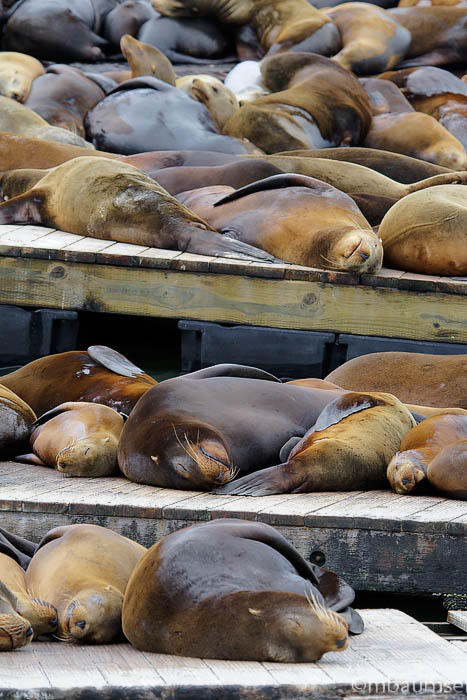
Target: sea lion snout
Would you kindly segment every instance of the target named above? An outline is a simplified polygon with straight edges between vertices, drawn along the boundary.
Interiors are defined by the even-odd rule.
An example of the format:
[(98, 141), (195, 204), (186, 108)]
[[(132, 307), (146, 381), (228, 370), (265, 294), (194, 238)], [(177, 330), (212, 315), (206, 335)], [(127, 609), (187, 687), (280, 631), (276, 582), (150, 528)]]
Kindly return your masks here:
[(334, 251), (330, 258), (336, 258), (336, 263), (339, 261), (338, 269), (354, 270), (360, 273), (370, 273), (378, 271), (382, 265), (383, 253), (382, 244), (378, 237), (369, 230), (360, 229), (347, 232), (349, 233), (337, 242)]

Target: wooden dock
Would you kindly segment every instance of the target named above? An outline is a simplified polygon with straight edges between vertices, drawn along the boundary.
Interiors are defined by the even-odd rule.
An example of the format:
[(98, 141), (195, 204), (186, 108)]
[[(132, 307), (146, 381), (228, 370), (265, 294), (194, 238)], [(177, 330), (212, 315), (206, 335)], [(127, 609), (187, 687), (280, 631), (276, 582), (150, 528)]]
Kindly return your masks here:
[(0, 304), (7, 304), (170, 318), (225, 322), (280, 328), (330, 331), (363, 335), (462, 343), (467, 343), (467, 317), (465, 312), (466, 278), (433, 277), (386, 269), (375, 275), (355, 275), (287, 264), (244, 262), (125, 244), (85, 237), (37, 226), (2, 225), (0, 229)]
[(453, 644), (443, 639), (407, 615), (397, 610), (361, 610), (366, 627), (362, 635), (352, 638), (349, 648), (343, 652), (327, 654), (317, 663), (290, 664), (224, 661), (181, 657), (139, 652), (127, 644), (95, 646), (70, 646), (59, 643), (36, 642), (18, 651), (0, 653), (0, 698), (11, 700), (92, 700), (96, 698), (126, 700), (182, 699), (211, 700), (245, 698), (249, 700), (282, 699), (379, 697), (456, 698), (463, 700), (467, 697), (467, 657), (461, 643)]
[(466, 551), (467, 537), (467, 502), (433, 496), (402, 496), (386, 491), (286, 494), (263, 497), (232, 496), (167, 489), (135, 484), (122, 477), (88, 478), (67, 477), (52, 469), (4, 461), (0, 466), (0, 522), (3, 527), (37, 542), (52, 527), (74, 523), (93, 523), (108, 527), (149, 547), (166, 534), (197, 522), (221, 517), (237, 517), (271, 524), (284, 534), (306, 558), (337, 571), (357, 590), (408, 593), (466, 593), (467, 567)]

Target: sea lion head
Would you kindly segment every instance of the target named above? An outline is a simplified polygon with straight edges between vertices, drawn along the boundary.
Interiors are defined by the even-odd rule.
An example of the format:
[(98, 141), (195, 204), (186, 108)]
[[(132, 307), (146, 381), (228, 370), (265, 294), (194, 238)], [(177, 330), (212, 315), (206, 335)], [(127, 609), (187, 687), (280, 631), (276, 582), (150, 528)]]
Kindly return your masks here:
[(322, 254), (324, 266), (343, 271), (363, 273), (375, 273), (381, 268), (383, 256), (383, 249), (381, 239), (369, 229), (357, 227), (349, 227), (346, 232), (341, 229), (335, 232), (330, 232), (328, 240), (330, 244), (326, 252)]
[(397, 452), (391, 460), (388, 466), (387, 472), (387, 476), (393, 490), (399, 494), (407, 494), (413, 492), (426, 477), (426, 472), (421, 466), (421, 455), (414, 450), (407, 450), (402, 452)]
[(117, 440), (114, 435), (102, 433), (102, 434), (86, 437), (71, 444), (60, 451), (57, 456), (56, 465), (57, 470), (68, 476), (95, 477), (111, 474), (117, 470)]
[(58, 614), (55, 606), (45, 601), (38, 598), (29, 598), (26, 605), (20, 600), (18, 600), (18, 611), (24, 618), (28, 620), (32, 626), (35, 638), (43, 634), (52, 634), (56, 630), (58, 622)]
[(113, 641), (119, 636), (121, 629), (121, 613), (123, 602), (123, 596), (119, 591), (110, 585), (102, 585), (95, 588), (82, 590), (61, 612), (59, 616), (59, 624), (57, 638), (67, 643), (103, 643)]
[(194, 77), (189, 83), (188, 91), (196, 100), (205, 105), (214, 121), (217, 128), (221, 131), (224, 126), (227, 122), (239, 108), (238, 100), (232, 91), (228, 88), (219, 80), (210, 76), (201, 76), (199, 77)]
[(17, 613), (17, 601), (16, 597), (13, 593), (4, 583), (0, 581), (0, 651), (7, 651), (25, 646), (31, 642), (33, 635), (33, 630), (29, 621)]

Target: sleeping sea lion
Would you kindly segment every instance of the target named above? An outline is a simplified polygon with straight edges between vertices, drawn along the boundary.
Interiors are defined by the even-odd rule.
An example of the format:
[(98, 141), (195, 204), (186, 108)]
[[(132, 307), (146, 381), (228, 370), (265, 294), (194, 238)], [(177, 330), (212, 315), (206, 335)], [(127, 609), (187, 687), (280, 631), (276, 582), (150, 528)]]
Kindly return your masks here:
[(73, 351), (42, 357), (1, 378), (5, 386), (16, 391), (33, 406), (38, 417), (63, 403), (78, 401), (85, 401), (103, 404), (128, 415), (144, 392), (157, 382), (118, 352), (105, 346), (90, 346), (87, 351)]
[[(456, 415), (444, 413), (434, 415), (424, 420), (407, 432), (403, 438), (399, 450), (390, 461), (387, 471), (387, 477), (392, 488), (396, 493), (407, 494), (418, 490), (427, 485), (427, 471), (432, 461), (447, 447), (467, 439), (467, 415)], [(464, 452), (464, 471), (467, 471), (467, 452)], [(432, 474), (437, 473), (437, 465), (436, 464)], [(437, 464), (441, 465), (443, 461), (443, 457)], [(439, 473), (446, 471), (439, 469)]]
[(437, 407), (467, 408), (467, 378), (465, 370), (467, 355), (438, 355), (403, 352), (378, 352), (364, 355), (351, 359), (330, 373), (325, 379), (349, 390), (356, 391), (380, 391), (395, 394), (402, 402)]
[(146, 550), (143, 546), (106, 528), (91, 524), (79, 524), (59, 527), (48, 532), (39, 544), (26, 572), (27, 587), (40, 597), (51, 602), (57, 608), (58, 618), (57, 638), (65, 642), (108, 643), (117, 640), (121, 634), (121, 611), (126, 585), (134, 568)]
[(25, 573), (19, 564), (11, 557), (0, 552), (0, 582), (6, 586), (13, 594), (17, 600), (16, 611), (29, 622), (33, 629), (33, 635), (35, 639), (42, 634), (49, 634), (55, 631), (58, 621), (57, 616), (57, 612), (54, 606), (47, 602), (34, 597), (27, 591)]
[(410, 412), (394, 395), (382, 393), (366, 393), (348, 392), (339, 396), (325, 407), (316, 422), (290, 452), (284, 463), (245, 476), (217, 489), (216, 492), (238, 495), (262, 496), (283, 493), (305, 493), (317, 491), (333, 491), (364, 490), (383, 486), (386, 481), (386, 471), (388, 464), (400, 446), (402, 437), (416, 424)]
[(44, 69), (41, 63), (33, 57), (22, 53), (2, 51), (0, 54), (0, 95), (22, 102), (26, 99), (30, 91), (32, 83), (36, 78), (44, 73)]
[(176, 80), (176, 87), (183, 90), (190, 96), (206, 106), (217, 129), (221, 132), (228, 119), (238, 110), (239, 106), (236, 95), (218, 79), (210, 75), (196, 74), (181, 77)]
[(119, 161), (100, 158), (80, 157), (44, 172), (28, 172), (29, 185), (35, 176), (40, 178), (36, 184), (22, 194), (16, 194), (24, 181), (24, 172), (12, 171), (0, 179), (4, 196), (17, 195), (0, 205), (0, 223), (34, 223), (81, 235), (155, 247), (244, 259), (274, 260), (267, 253), (219, 234), (171, 196), (153, 180), (132, 166)]
[(276, 463), (280, 448), (292, 435), (303, 435), (314, 422), (321, 411), (338, 393), (284, 385), (271, 375), (258, 369), (232, 365), (219, 365), (162, 382), (139, 401), (123, 429), (118, 449), (118, 460), (121, 471), (132, 481), (171, 488), (205, 490), (229, 481), (237, 473), (243, 474)]
[(8, 388), (7, 384), (0, 384), (0, 454), (2, 458), (13, 455), (25, 445), (29, 437), (33, 423), (37, 418), (32, 408), (18, 395)]
[(395, 66), (404, 58), (411, 42), (411, 33), (383, 9), (367, 2), (347, 2), (332, 8), (324, 10), (325, 14), (331, 18), (341, 33), (343, 48), (333, 56), (333, 60), (345, 68), (359, 75), (370, 75), (387, 70)]
[(281, 259), (300, 265), (360, 273), (378, 271), (382, 265), (383, 250), (380, 241), (352, 199), (341, 191), (317, 179), (285, 173), (254, 182), (224, 196), (214, 194), (210, 203), (203, 203), (203, 193), (211, 188), (204, 188), (179, 195), (178, 199), (222, 233), (234, 236), (244, 242), (261, 248)]
[(389, 267), (430, 275), (457, 276), (467, 276), (467, 208), (466, 203), (467, 191), (464, 185), (446, 185), (433, 187), (412, 194), (395, 203), (384, 216), (379, 229), (379, 235), (383, 242), (385, 262)]
[(163, 150), (136, 154), (129, 156), (114, 156), (119, 160), (135, 166), (154, 179), (153, 175), (161, 169), (167, 168), (188, 167), (193, 166), (198, 167), (224, 165), (239, 162), (235, 155), (212, 151), (180, 150)]
[(318, 660), (327, 651), (343, 651), (348, 645), (348, 631), (362, 631), (364, 625), (359, 615), (348, 607), (355, 597), (352, 589), (335, 573), (306, 562), (292, 545), (270, 525), (236, 519), (217, 519), (210, 522), (193, 525), (168, 535), (149, 549), (136, 567), (128, 584), (122, 612), (123, 631), (128, 640), (140, 650), (204, 658), (284, 662), (302, 662)]
[(368, 95), (371, 101), (372, 112), (374, 116), (387, 113), (402, 113), (413, 112), (414, 110), (410, 103), (404, 96), (401, 91), (395, 84), (390, 81), (377, 78), (360, 78), (360, 81)]
[(102, 33), (105, 38), (115, 47), (120, 46), (120, 41), (123, 35), (129, 35), (136, 37), (142, 24), (158, 15), (150, 4), (145, 0), (127, 0), (118, 5), (107, 14), (105, 18)]
[(467, 500), (467, 438), (453, 443), (444, 448), (429, 464), (427, 470), (427, 478), (431, 485), (444, 494), (460, 500)]
[(17, 612), (17, 601), (16, 597), (10, 589), (0, 580), (0, 651), (8, 651), (25, 646), (31, 642), (33, 637), (33, 629), (29, 622)]
[(67, 476), (95, 477), (109, 475), (118, 470), (117, 457), (117, 446), (124, 421), (122, 414), (108, 406), (87, 402), (67, 402), (42, 414), (34, 423), (30, 438), (30, 444), (34, 453), (16, 457), (16, 461), (37, 464), (54, 468)]

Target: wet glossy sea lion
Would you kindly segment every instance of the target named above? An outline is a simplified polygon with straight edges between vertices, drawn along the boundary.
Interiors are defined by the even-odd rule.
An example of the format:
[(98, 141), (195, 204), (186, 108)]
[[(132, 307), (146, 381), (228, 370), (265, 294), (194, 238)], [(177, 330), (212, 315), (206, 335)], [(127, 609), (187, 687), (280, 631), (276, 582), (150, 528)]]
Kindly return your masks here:
[(150, 549), (139, 562), (129, 581), (123, 606), (122, 619), (124, 635), (140, 650), (196, 657), (254, 661), (301, 662), (318, 660), (325, 652), (344, 650), (348, 645), (348, 631), (364, 629), (360, 616), (348, 606), (355, 598), (352, 589), (335, 573), (306, 562), (292, 545), (274, 529), (266, 524), (235, 519), (218, 519), (207, 523), (197, 524), (168, 535)]
[(434, 187), (410, 195), (395, 203), (382, 220), (379, 231), (383, 244), (386, 264), (391, 267), (428, 275), (467, 276), (467, 192), (464, 185), (447, 185)]
[(451, 444), (446, 447), (432, 460), (428, 466), (427, 473), (428, 480), (432, 486), (444, 494), (460, 500), (467, 500), (467, 439), (463, 439)]
[(13, 558), (0, 552), (0, 582), (6, 586), (14, 595), (17, 602), (16, 607), (16, 611), (32, 625), (34, 637), (37, 637), (42, 634), (48, 634), (55, 631), (57, 624), (57, 612), (53, 605), (37, 598), (27, 590), (24, 570), (21, 567)]
[(44, 69), (41, 63), (33, 57), (22, 53), (2, 51), (0, 54), (0, 95), (14, 99), (20, 102), (24, 102), (29, 93), (33, 80), (44, 73)]
[[(153, 77), (144, 76), (121, 83), (87, 114), (85, 124), (88, 136), (97, 148), (128, 155), (153, 150), (189, 149), (219, 151), (229, 153), (246, 153), (257, 149), (239, 140), (219, 134), (205, 106), (192, 99), (181, 90)], [(149, 112), (152, 116), (150, 120), (146, 119)]]
[(131, 573), (146, 549), (137, 543), (106, 528), (91, 524), (79, 524), (54, 528), (43, 538), (26, 571), (26, 581), (28, 589), (55, 606), (58, 613), (58, 638), (67, 642), (104, 643), (115, 641), (121, 636), (121, 611), (125, 589)]
[(210, 75), (196, 74), (181, 77), (176, 80), (176, 86), (184, 91), (190, 96), (206, 106), (217, 129), (221, 131), (228, 120), (239, 108), (238, 100), (232, 91), (227, 87), (218, 79)]
[(142, 25), (147, 21), (158, 15), (146, 0), (127, 0), (117, 6), (106, 15), (103, 27), (102, 34), (113, 46), (119, 47), (122, 36), (127, 34), (136, 37)]
[(237, 473), (243, 474), (276, 463), (280, 448), (292, 435), (303, 435), (314, 422), (324, 406), (337, 395), (330, 391), (314, 390), (284, 385), (267, 373), (257, 369), (235, 365), (220, 365), (163, 382), (141, 400), (124, 426), (118, 449), (118, 460), (121, 471), (132, 481), (172, 488), (207, 490), (228, 481)]
[(261, 62), (261, 71), (264, 85), (274, 92), (243, 105), (225, 125), (223, 132), (238, 137), (246, 137), (267, 153), (303, 148), (320, 148), (331, 146), (358, 144), (365, 136), (371, 123), (371, 112), (369, 99), (364, 89), (355, 77), (331, 60), (321, 56), (299, 52), (268, 57)]
[(3, 458), (11, 456), (23, 448), (27, 441), (31, 431), (32, 425), (36, 418), (34, 411), (26, 402), (4, 384), (0, 384), (0, 456)]
[[(425, 419), (406, 433), (401, 443), (400, 448), (389, 463), (387, 471), (387, 477), (392, 488), (396, 493), (403, 494), (412, 493), (427, 485), (427, 471), (431, 462), (446, 448), (452, 444), (456, 444), (460, 440), (467, 440), (467, 415), (437, 414)], [(467, 451), (464, 455), (464, 468), (467, 469)]]
[(262, 248), (279, 258), (299, 265), (349, 271), (359, 273), (379, 270), (382, 264), (383, 250), (380, 241), (352, 199), (341, 191), (317, 179), (283, 173), (255, 182), (225, 196), (213, 197), (213, 203), (203, 204), (199, 197), (206, 188), (179, 196), (180, 200), (218, 230), (236, 237), (242, 241)]
[(25, 105), (52, 125), (66, 129), (84, 138), (86, 137), (83, 121), (88, 111), (104, 97), (104, 92), (94, 81), (89, 79), (79, 70), (63, 64), (56, 64), (48, 68), (45, 74), (35, 79)]
[(24, 647), (32, 641), (33, 635), (33, 629), (29, 622), (17, 612), (17, 601), (16, 597), (10, 589), (0, 580), (0, 651), (10, 651), (14, 649)]
[[(156, 151), (131, 155), (132, 156), (113, 156), (123, 162), (135, 166), (151, 178), (156, 179), (155, 174), (159, 175), (161, 169), (174, 169), (184, 167), (191, 167), (220, 166), (239, 162), (235, 155), (211, 151), (171, 150), (166, 151)], [(240, 163), (244, 164), (243, 159)]]
[(103, 404), (128, 415), (144, 392), (156, 384), (155, 380), (119, 353), (105, 346), (92, 346), (86, 351), (71, 351), (40, 358), (9, 374), (2, 377), (5, 386), (15, 391), (33, 406), (38, 417), (63, 403), (73, 401), (85, 401)]
[[(281, 169), (263, 160), (241, 161), (236, 160), (223, 165), (190, 166), (172, 167), (154, 170), (148, 173), (153, 178), (173, 196), (200, 188), (206, 190), (211, 185), (225, 185), (236, 189), (248, 184), (282, 172)], [(178, 201), (184, 201), (184, 197), (180, 197)], [(192, 206), (187, 204), (188, 208)]]
[(144, 43), (136, 39), (129, 34), (125, 34), (121, 37), (120, 44), (121, 50), (130, 67), (130, 73), (127, 79), (145, 75), (151, 75), (156, 77), (171, 85), (175, 85), (176, 76), (172, 65), (168, 58), (160, 51), (155, 47)]
[(117, 457), (117, 447), (124, 420), (123, 415), (108, 406), (87, 402), (68, 402), (48, 411), (35, 421), (29, 442), (34, 453), (16, 457), (16, 461), (48, 466), (56, 469), (67, 476), (95, 477), (109, 475), (118, 470)]
[(363, 143), (369, 147), (401, 153), (456, 170), (467, 170), (467, 155), (463, 144), (435, 119), (429, 115), (421, 112), (410, 112), (399, 114), (384, 114), (373, 117), (372, 123)]
[(467, 408), (467, 378), (465, 370), (467, 355), (437, 355), (402, 352), (381, 352), (364, 355), (350, 360), (331, 372), (325, 379), (351, 391), (381, 391), (394, 394), (402, 401), (407, 403), (439, 407), (452, 407)]
[(390, 81), (377, 78), (360, 78), (360, 82), (364, 87), (371, 101), (372, 112), (374, 116), (387, 113), (403, 113), (412, 112), (415, 110), (396, 85)]
[(411, 33), (383, 9), (367, 2), (348, 2), (324, 11), (327, 16), (331, 18), (341, 33), (343, 48), (333, 56), (333, 60), (345, 68), (359, 75), (370, 75), (387, 70), (397, 65), (404, 57), (411, 42)]
[(225, 257), (272, 260), (272, 256), (245, 244), (219, 234), (171, 196), (153, 180), (132, 166), (119, 161), (101, 158), (83, 157), (69, 161), (42, 174), (32, 171), (29, 178), (40, 177), (37, 183), (22, 194), (16, 194), (24, 181), (24, 171), (12, 171), (0, 179), (4, 196), (17, 195), (0, 205), (0, 223), (34, 223), (81, 235), (130, 243)]

